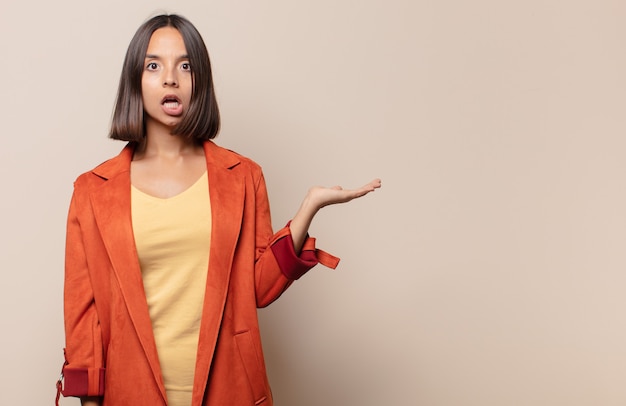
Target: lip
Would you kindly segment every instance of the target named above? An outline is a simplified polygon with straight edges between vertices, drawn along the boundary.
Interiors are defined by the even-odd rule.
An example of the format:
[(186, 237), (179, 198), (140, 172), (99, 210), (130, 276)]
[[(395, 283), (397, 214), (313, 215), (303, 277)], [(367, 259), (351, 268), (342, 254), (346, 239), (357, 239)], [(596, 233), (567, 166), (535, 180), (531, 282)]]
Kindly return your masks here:
[(172, 116), (178, 116), (182, 115), (183, 111), (183, 106), (181, 101), (179, 97), (173, 94), (168, 94), (163, 97), (161, 101), (161, 106), (165, 114)]
[(175, 101), (179, 103), (181, 103), (181, 101), (179, 97), (174, 94), (168, 94), (164, 96), (161, 101), (161, 104), (163, 104), (168, 101)]

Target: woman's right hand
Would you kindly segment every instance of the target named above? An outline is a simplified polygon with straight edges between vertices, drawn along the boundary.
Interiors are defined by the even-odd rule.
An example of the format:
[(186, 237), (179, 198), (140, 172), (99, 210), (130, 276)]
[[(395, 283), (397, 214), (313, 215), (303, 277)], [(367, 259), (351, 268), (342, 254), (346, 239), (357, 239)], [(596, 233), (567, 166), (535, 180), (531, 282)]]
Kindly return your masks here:
[(102, 404), (102, 398), (100, 397), (82, 397), (81, 400), (81, 405), (84, 406), (101, 406)]

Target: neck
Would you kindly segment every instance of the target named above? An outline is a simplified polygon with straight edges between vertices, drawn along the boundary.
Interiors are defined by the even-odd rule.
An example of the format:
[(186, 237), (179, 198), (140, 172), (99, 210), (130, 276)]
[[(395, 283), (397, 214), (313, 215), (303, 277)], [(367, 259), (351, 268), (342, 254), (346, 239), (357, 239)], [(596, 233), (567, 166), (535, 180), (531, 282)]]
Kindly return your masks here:
[(138, 147), (135, 153), (137, 158), (142, 157), (158, 156), (167, 157), (174, 157), (196, 153), (203, 148), (193, 140), (179, 135), (171, 135), (171, 128), (162, 126), (157, 126), (149, 122), (146, 125), (146, 135), (144, 140)]

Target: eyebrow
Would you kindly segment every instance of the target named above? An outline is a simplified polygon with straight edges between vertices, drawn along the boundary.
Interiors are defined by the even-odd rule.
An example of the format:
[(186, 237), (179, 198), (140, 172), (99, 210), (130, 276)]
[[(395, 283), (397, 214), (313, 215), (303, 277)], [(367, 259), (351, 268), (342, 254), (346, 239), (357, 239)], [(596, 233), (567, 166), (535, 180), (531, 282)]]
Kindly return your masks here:
[[(160, 56), (159, 56), (155, 54), (146, 54), (145, 59), (160, 59)], [(189, 55), (188, 54), (184, 54), (180, 56), (179, 55), (178, 59), (189, 59)]]

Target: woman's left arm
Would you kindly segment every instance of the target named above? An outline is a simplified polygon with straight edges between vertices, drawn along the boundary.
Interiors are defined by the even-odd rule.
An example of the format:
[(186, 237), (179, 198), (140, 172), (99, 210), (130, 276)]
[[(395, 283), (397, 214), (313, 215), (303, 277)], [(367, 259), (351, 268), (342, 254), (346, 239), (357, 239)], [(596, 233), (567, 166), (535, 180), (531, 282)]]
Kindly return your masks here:
[(256, 248), (255, 261), (255, 287), (257, 306), (264, 307), (276, 300), (291, 284), (295, 280), (299, 278), (319, 262), (327, 266), (334, 268), (339, 259), (316, 248), (314, 239), (310, 239), (309, 247), (304, 247), (307, 241), (307, 231), (315, 214), (323, 207), (328, 205), (347, 202), (373, 191), (381, 185), (380, 180), (376, 179), (360, 188), (353, 190), (345, 190), (338, 186), (330, 188), (320, 187), (314, 187), (309, 190), (296, 215), (288, 225), (274, 234), (271, 227), (269, 204), (265, 182), (261, 172), (255, 184), (256, 204), (254, 234)]
[(302, 203), (298, 211), (290, 223), (290, 228), (295, 252), (299, 253), (306, 238), (307, 232), (314, 217), (319, 210), (326, 206), (334, 204), (345, 203), (357, 198), (361, 197), (381, 187), (381, 179), (375, 179), (360, 188), (348, 190), (339, 186), (329, 187), (313, 187), (309, 190)]

